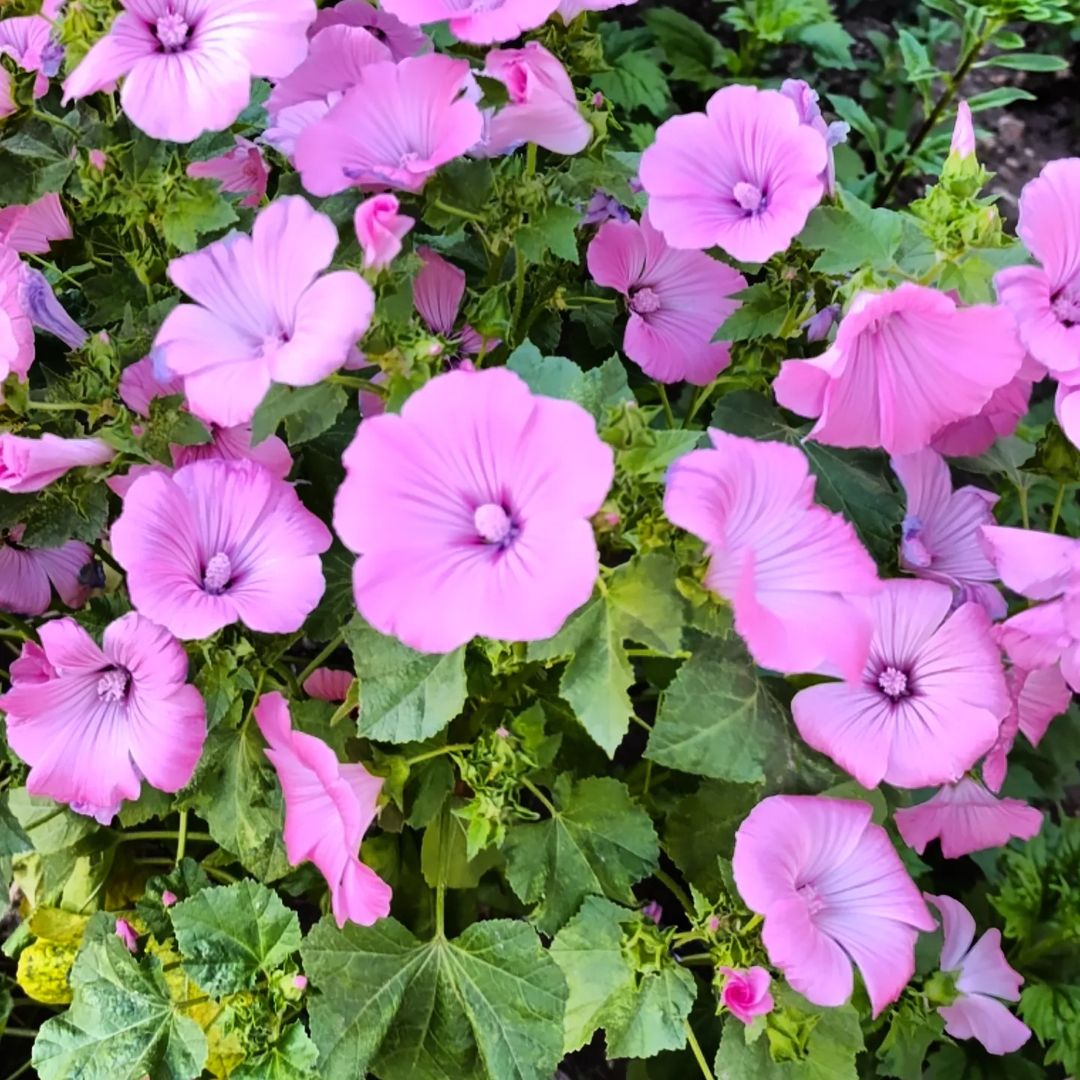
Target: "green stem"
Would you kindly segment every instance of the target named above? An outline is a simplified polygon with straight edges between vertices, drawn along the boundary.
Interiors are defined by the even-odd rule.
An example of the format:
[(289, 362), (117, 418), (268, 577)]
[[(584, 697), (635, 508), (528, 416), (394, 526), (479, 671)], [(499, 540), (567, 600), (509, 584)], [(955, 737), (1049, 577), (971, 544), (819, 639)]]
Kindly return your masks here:
[(740, 933), (745, 934), (749, 933), (756, 929), (763, 921), (763, 916), (759, 914), (756, 914), (742, 927)]
[(436, 937), (441, 939), (445, 937), (445, 899), (446, 887), (445, 883), (441, 880), (437, 883), (435, 898), (435, 917)]
[[(36, 630), (27, 622), (18, 616), (11, 613), (0, 611), (0, 618), (8, 622), (13, 630), (17, 632), (26, 640), (38, 642), (39, 640)], [(62, 812), (62, 808), (56, 812), (58, 813)]]
[(34, 1029), (15, 1027), (6, 1027), (4, 1030), (4, 1035), (33, 1039), (37, 1037), (38, 1032)]
[(463, 752), (472, 749), (472, 744), (458, 743), (460, 744), (448, 744), (430, 751), (425, 752), (410, 758), (406, 759), (406, 764), (410, 767), (423, 761), (447, 754), (457, 752)]
[(689, 1045), (700, 1068), (703, 1076), (708, 1080), (715, 1080), (701, 1047), (688, 1020), (683, 1022), (684, 1024)]
[(181, 863), (185, 855), (187, 839), (188, 839), (188, 820), (189, 812), (186, 808), (179, 812), (179, 826), (177, 840), (176, 856), (175, 860), (177, 867)]
[(657, 388), (660, 400), (667, 422), (669, 429), (675, 429), (676, 426), (673, 412), (668, 397), (665, 386), (661, 383), (656, 383)]
[(695, 915), (693, 902), (690, 897), (679, 883), (662, 869), (657, 869), (653, 876), (665, 886), (671, 894), (675, 897), (686, 912), (692, 919)]
[(32, 1061), (28, 1060), (7, 1077), (6, 1080), (18, 1080), (18, 1078), (23, 1076), (31, 1067)]
[(522, 784), (548, 811), (554, 817), (558, 816), (558, 811), (555, 806), (534, 783), (527, 779), (523, 779)]
[(1056, 499), (1053, 507), (1049, 525), (1049, 533), (1055, 533), (1063, 505), (1066, 487), (1066, 485), (1063, 481), (1059, 482)]
[(613, 298), (594, 297), (581, 295), (563, 297), (563, 302), (568, 305), (575, 304), (586, 304), (590, 303), (608, 305), (614, 305), (617, 301)]
[(1017, 486), (1018, 501), (1021, 517), (1022, 526), (1025, 530), (1030, 528), (1030, 520), (1028, 502), (1028, 492), (1022, 481)]
[(343, 641), (343, 630), (339, 630), (330, 641), (300, 673), (297, 677), (297, 681), (301, 684), (334, 653)]
[(482, 216), (448, 204), (437, 198), (435, 198), (432, 203), (435, 208), (439, 209), (448, 214), (473, 222), (483, 223), (484, 219)]
[(389, 389), (384, 385), (363, 378), (335, 373), (328, 377), (329, 382), (365, 392), (371, 393), (382, 398), (388, 397)]
[(187, 832), (186, 827), (186, 811), (182, 811), (181, 816), (181, 830), (154, 830), (134, 832), (128, 832), (121, 834), (117, 840), (118, 844), (143, 840), (177, 840), (179, 845), (180, 841), (195, 840), (213, 842), (211, 835), (205, 832)]
[(78, 130), (59, 118), (52, 115), (46, 112), (31, 108), (30, 113), (32, 117), (43, 121), (51, 125), (65, 130), (77, 140), (82, 139), (82, 135)]
[(89, 412), (92, 407), (82, 403), (58, 402), (52, 402), (32, 400), (27, 402), (27, 408), (34, 411), (71, 412), (78, 411)]
[(227, 884), (232, 884), (237, 883), (241, 879), (225, 871), (214, 867), (202, 866), (202, 868), (210, 877)]

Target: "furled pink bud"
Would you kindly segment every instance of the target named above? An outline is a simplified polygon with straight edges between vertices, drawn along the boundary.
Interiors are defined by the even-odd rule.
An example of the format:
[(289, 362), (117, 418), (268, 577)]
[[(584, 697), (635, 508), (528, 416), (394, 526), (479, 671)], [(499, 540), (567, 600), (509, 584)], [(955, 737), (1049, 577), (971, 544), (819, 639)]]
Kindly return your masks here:
[(118, 918), (116, 922), (115, 933), (122, 941), (129, 952), (134, 953), (137, 951), (137, 936), (134, 930), (126, 920)]
[(721, 991), (721, 1002), (732, 1014), (744, 1024), (748, 1024), (757, 1016), (769, 1013), (775, 1005), (769, 989), (771, 978), (767, 971), (758, 965), (743, 971), (722, 967), (718, 969), (726, 977)]
[(176, 904), (178, 898), (173, 892), (169, 890), (162, 891), (161, 902), (164, 907), (168, 908)]

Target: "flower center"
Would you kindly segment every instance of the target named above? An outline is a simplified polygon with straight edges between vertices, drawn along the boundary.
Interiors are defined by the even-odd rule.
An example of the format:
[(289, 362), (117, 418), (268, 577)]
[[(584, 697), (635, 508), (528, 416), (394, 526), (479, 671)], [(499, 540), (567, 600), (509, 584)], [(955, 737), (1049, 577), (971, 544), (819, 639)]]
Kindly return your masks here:
[(476, 508), (473, 515), (474, 525), (479, 536), (488, 544), (503, 546), (512, 538), (516, 531), (513, 521), (502, 505), (494, 503), (485, 503)]
[(190, 27), (181, 14), (170, 12), (158, 17), (156, 24), (156, 35), (165, 52), (174, 52), (182, 50), (188, 39), (190, 31)]
[(752, 183), (740, 181), (734, 185), (733, 196), (741, 208), (749, 213), (754, 214), (764, 210), (767, 204), (767, 199), (761, 188)]
[(232, 577), (232, 566), (229, 557), (222, 551), (212, 556), (207, 563), (203, 577), (204, 590), (212, 595), (218, 595), (226, 589)]
[[(405, 152), (400, 155), (399, 164), (399, 168), (404, 171), (414, 171), (412, 166), (420, 160), (420, 153), (411, 150)], [(415, 171), (423, 171), (421, 167)]]
[(530, 94), (530, 85), (529, 70), (524, 64), (514, 63), (509, 66), (505, 74), (505, 83), (510, 100), (514, 103), (521, 104), (528, 101)]
[(825, 906), (825, 902), (819, 895), (814, 887), (810, 884), (803, 884), (797, 888), (797, 894), (805, 902), (807, 909), (809, 915), (813, 916), (822, 910)]
[(98, 681), (96, 689), (99, 699), (106, 702), (119, 702), (123, 700), (130, 684), (130, 673), (122, 668), (112, 668), (105, 672)]
[(656, 291), (650, 287), (646, 286), (631, 292), (629, 299), (629, 306), (633, 312), (640, 315), (651, 314), (661, 309), (661, 300)]
[(908, 677), (904, 672), (893, 666), (887, 666), (880, 673), (877, 680), (879, 688), (894, 701), (909, 696), (910, 692), (908, 681)]
[(1053, 298), (1052, 307), (1055, 315), (1065, 326), (1070, 327), (1080, 324), (1080, 285), (1071, 285), (1064, 288)]

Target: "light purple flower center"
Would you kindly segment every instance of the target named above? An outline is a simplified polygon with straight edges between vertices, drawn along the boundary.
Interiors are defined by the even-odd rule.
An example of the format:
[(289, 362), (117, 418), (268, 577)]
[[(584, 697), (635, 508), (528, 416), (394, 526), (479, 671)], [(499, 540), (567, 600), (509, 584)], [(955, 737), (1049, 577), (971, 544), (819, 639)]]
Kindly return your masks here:
[(232, 576), (232, 567), (231, 562), (227, 554), (220, 552), (212, 556), (207, 563), (203, 577), (204, 590), (212, 595), (219, 595), (228, 585)]
[(478, 535), (488, 544), (504, 546), (512, 539), (516, 532), (513, 521), (502, 505), (494, 503), (485, 503), (476, 508), (473, 515), (474, 525)]
[(657, 292), (650, 287), (646, 286), (632, 291), (629, 297), (629, 308), (637, 314), (642, 315), (654, 313), (662, 307), (661, 300)]
[(741, 181), (735, 184), (733, 188), (733, 197), (742, 209), (751, 214), (755, 214), (764, 210), (767, 205), (767, 199), (761, 188), (752, 183)]
[(910, 695), (909, 683), (907, 674), (897, 668), (890, 665), (885, 667), (880, 673), (877, 680), (879, 687), (885, 695), (896, 701)]
[(821, 911), (825, 906), (825, 902), (819, 895), (813, 885), (807, 883), (797, 887), (797, 895), (805, 902), (808, 914), (812, 916)]
[(1052, 301), (1052, 306), (1054, 313), (1058, 320), (1068, 327), (1080, 324), (1080, 282), (1066, 286), (1056, 294)]
[(130, 673), (122, 668), (113, 668), (108, 670), (99, 678), (96, 689), (98, 697), (103, 701), (116, 703), (121, 701), (125, 698), (130, 682)]
[(183, 16), (175, 12), (170, 12), (158, 17), (156, 24), (156, 35), (165, 52), (174, 52), (182, 50), (189, 37), (190, 28)]

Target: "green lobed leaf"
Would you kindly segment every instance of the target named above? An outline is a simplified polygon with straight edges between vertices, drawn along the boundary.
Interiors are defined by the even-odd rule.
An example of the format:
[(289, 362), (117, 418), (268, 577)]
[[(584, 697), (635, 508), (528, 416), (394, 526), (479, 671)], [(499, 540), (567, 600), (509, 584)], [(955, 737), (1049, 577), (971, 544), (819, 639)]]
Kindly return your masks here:
[(646, 52), (626, 52), (613, 60), (611, 70), (595, 74), (592, 78), (593, 85), (599, 90), (615, 105), (630, 112), (641, 107), (657, 118), (664, 115), (672, 102), (666, 75), (651, 54)]
[(788, 315), (788, 299), (766, 283), (762, 282), (748, 287), (735, 295), (741, 302), (740, 306), (729, 316), (712, 337), (714, 341), (736, 342), (753, 340), (777, 335), (783, 327)]
[(726, 50), (719, 40), (705, 30), (700, 22), (672, 8), (662, 7), (643, 12), (644, 21), (653, 33), (671, 71), (672, 79), (692, 82), (704, 89), (712, 89), (721, 85), (722, 81), (717, 72), (725, 66)]
[(314, 385), (294, 388), (274, 383), (256, 410), (252, 420), (252, 445), (257, 445), (273, 434), (284, 420), (290, 446), (295, 446), (314, 439), (331, 428), (348, 403), (348, 396), (341, 386), (326, 381)]
[(930, 1047), (941, 1038), (944, 1032), (944, 1022), (936, 1012), (919, 1012), (902, 1006), (895, 1014), (884, 1039), (878, 1050), (878, 1071), (882, 1076), (893, 1077), (897, 1080), (922, 1080), (925, 1072), (925, 1060)]
[(263, 1055), (253, 1060), (244, 1062), (229, 1074), (231, 1080), (310, 1080), (317, 1075), (318, 1050), (299, 1021), (287, 1027), (273, 1047)]
[(232, 205), (216, 190), (216, 186), (208, 182), (192, 184), (174, 191), (168, 200), (161, 224), (164, 238), (181, 252), (193, 252), (200, 244), (199, 238), (204, 234), (221, 230), (237, 221), (237, 215)]
[(571, 207), (558, 204), (552, 204), (544, 208), (515, 234), (515, 243), (528, 263), (536, 264), (541, 263), (549, 252), (561, 259), (575, 264), (579, 263), (577, 229), (581, 221), (581, 212)]
[(582, 406), (597, 419), (601, 418), (608, 407), (633, 400), (634, 396), (628, 385), (626, 370), (617, 356), (611, 357), (598, 367), (585, 371), (572, 361), (564, 357), (544, 356), (530, 340), (516, 348), (508, 358), (506, 366), (520, 376), (534, 393), (573, 401)]
[(903, 217), (897, 212), (883, 208), (872, 208), (847, 192), (841, 192), (842, 206), (819, 206), (811, 214), (798, 240), (809, 249), (821, 252), (812, 269), (825, 274), (847, 274), (866, 267), (883, 272), (892, 267), (903, 238)]

